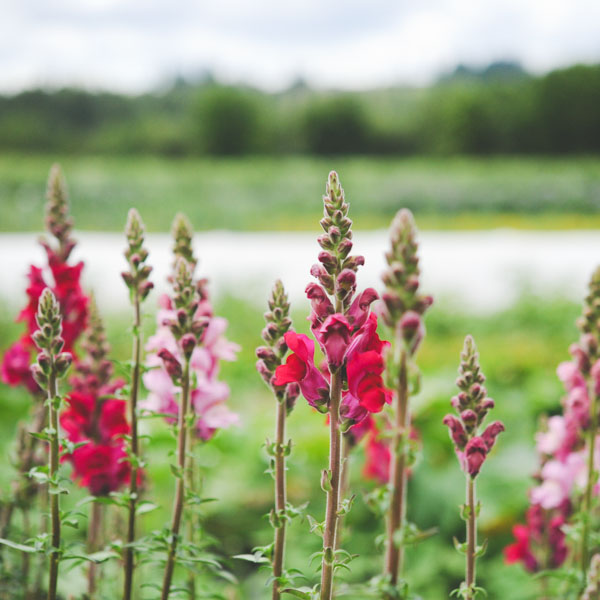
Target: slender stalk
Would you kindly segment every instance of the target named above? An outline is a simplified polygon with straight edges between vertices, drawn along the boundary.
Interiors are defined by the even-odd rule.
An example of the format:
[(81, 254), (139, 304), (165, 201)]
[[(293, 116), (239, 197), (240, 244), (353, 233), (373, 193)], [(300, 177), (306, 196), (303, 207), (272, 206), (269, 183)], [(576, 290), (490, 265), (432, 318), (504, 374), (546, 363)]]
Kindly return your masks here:
[[(91, 513), (88, 531), (87, 546), (87, 550), (90, 554), (97, 551), (102, 524), (102, 506), (96, 502), (92, 502)], [(93, 600), (96, 590), (96, 577), (98, 566), (96, 563), (90, 561), (88, 571), (88, 600)]]
[(179, 475), (177, 479), (171, 529), (171, 540), (165, 568), (161, 598), (161, 600), (168, 600), (169, 594), (175, 564), (175, 559), (177, 546), (183, 511), (185, 488), (186, 449), (187, 437), (187, 417), (189, 398), (190, 362), (188, 357), (185, 362), (182, 378), (182, 391), (178, 422), (178, 438), (177, 451)]
[[(22, 574), (22, 583), (24, 590), (24, 596), (26, 600), (29, 596), (29, 583), (30, 565), (31, 563), (29, 553), (23, 553)], [(23, 531), (25, 539), (29, 539), (31, 535), (30, 512), (27, 506), (22, 509), (23, 523)]]
[(466, 527), (467, 533), (466, 573), (467, 594), (464, 600), (473, 600), (474, 596), (471, 589), (475, 586), (476, 570), (476, 517), (475, 494), (475, 480), (467, 474), (467, 488), (466, 492), (467, 500), (467, 509), (468, 515)]
[(279, 519), (279, 526), (275, 529), (275, 533), (273, 557), (273, 577), (272, 600), (279, 600), (281, 596), (280, 586), (278, 578), (282, 576), (284, 560), (286, 525), (286, 519), (281, 517), (285, 514), (286, 504), (285, 440), (286, 410), (285, 397), (278, 398), (277, 407), (276, 434), (275, 475), (275, 509)]
[[(347, 435), (342, 435), (341, 440), (341, 465), (340, 488), (340, 499), (343, 501), (346, 497), (348, 493), (349, 463), (349, 459), (351, 447)], [(338, 550), (341, 544), (342, 534), (343, 517), (340, 515), (338, 522), (338, 529), (336, 537), (336, 545), (335, 549)]]
[[(51, 528), (51, 536), (52, 550), (50, 556), (50, 563), (48, 593), (47, 600), (55, 600), (56, 598), (58, 576), (60, 555), (60, 544), (61, 528), (59, 508), (59, 493), (50, 493), (50, 500)], [(49, 422), (51, 430), (50, 439), (49, 474), (51, 482), (57, 477), (59, 459), (58, 412), (54, 404), (57, 393), (56, 375), (53, 370), (48, 377), (48, 390)]]
[(331, 376), (331, 393), (329, 410), (330, 422), (330, 450), (329, 459), (330, 489), (327, 493), (326, 519), (323, 540), (323, 552), (321, 586), (321, 600), (330, 600), (333, 596), (333, 585), (337, 527), (338, 519), (341, 466), (341, 434), (339, 426), (339, 408), (341, 399), (342, 383), (342, 374), (338, 371)]
[[(195, 477), (194, 479), (195, 469), (195, 458), (194, 449), (195, 445), (194, 430), (195, 423), (190, 422), (188, 434), (189, 448), (186, 471), (187, 482), (186, 487), (189, 492), (196, 492)], [(190, 543), (194, 544), (195, 538), (195, 533), (197, 529), (197, 525), (194, 512), (191, 512), (187, 520), (188, 524), (188, 536)], [(196, 600), (196, 595), (195, 576), (193, 571), (190, 570), (188, 574), (188, 595), (191, 600)]]
[[(33, 591), (31, 597), (35, 599), (43, 597), (43, 580), (46, 570), (46, 562), (44, 557), (41, 554), (36, 561), (36, 571), (34, 579)], [(49, 495), (46, 488), (40, 495), (39, 498), (40, 519), (39, 524), (40, 531), (48, 531), (48, 511)]]
[(138, 490), (137, 486), (139, 455), (137, 413), (137, 402), (139, 387), (141, 351), (141, 334), (140, 295), (136, 289), (134, 296), (134, 307), (133, 346), (132, 357), (133, 363), (129, 407), (129, 418), (131, 426), (131, 441), (130, 452), (132, 461), (130, 477), (127, 537), (127, 545), (125, 549), (124, 564), (124, 585), (123, 600), (130, 600), (132, 591), (135, 563), (134, 551), (136, 506), (138, 497)]
[(396, 532), (401, 531), (404, 525), (406, 506), (406, 439), (409, 425), (408, 420), (409, 412), (408, 408), (407, 357), (405, 349), (400, 351), (398, 387), (395, 402), (396, 425), (392, 444), (393, 454), (391, 471), (392, 493), (387, 526), (387, 540), (385, 566), (385, 573), (389, 574), (391, 583), (394, 587), (402, 575), (403, 561), (403, 547), (394, 540)]
[(588, 447), (587, 466), (587, 482), (584, 494), (582, 511), (584, 516), (583, 519), (583, 524), (581, 552), (581, 564), (582, 580), (585, 582), (590, 560), (589, 546), (590, 528), (590, 522), (592, 514), (592, 495), (596, 477), (594, 462), (595, 444), (598, 424), (597, 407), (597, 397), (593, 383), (587, 387), (590, 400), (589, 427), (587, 443)]

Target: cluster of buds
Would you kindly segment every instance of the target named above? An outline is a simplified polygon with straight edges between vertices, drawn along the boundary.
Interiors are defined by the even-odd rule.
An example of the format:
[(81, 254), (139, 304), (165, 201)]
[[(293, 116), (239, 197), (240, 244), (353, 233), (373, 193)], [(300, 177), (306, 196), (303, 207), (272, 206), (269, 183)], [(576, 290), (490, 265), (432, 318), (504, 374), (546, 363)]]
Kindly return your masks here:
[(311, 269), (311, 274), (318, 279), (324, 289), (342, 303), (342, 307), (348, 305), (356, 289), (356, 274), (358, 267), (364, 264), (364, 256), (349, 256), (353, 245), (351, 228), (352, 222), (347, 216), (349, 207), (344, 198), (344, 191), (340, 184), (339, 178), (336, 172), (332, 171), (329, 175), (326, 190), (326, 194), (323, 198), (324, 204), (324, 216), (320, 223), (325, 232), (317, 240), (322, 249), (318, 256), (319, 264), (315, 264)]
[(381, 277), (387, 289), (382, 296), (384, 307), (383, 318), (387, 325), (397, 329), (398, 337), (404, 341), (407, 351), (411, 356), (415, 353), (424, 335), (422, 316), (431, 305), (433, 301), (432, 297), (420, 294), (419, 290), (420, 280), (419, 260), (417, 255), (418, 245), (416, 238), (416, 227), (412, 213), (407, 209), (402, 209), (396, 215), (390, 228), (391, 249), (385, 254), (388, 267)]
[(148, 256), (148, 251), (143, 247), (144, 241), (144, 226), (138, 211), (132, 208), (129, 212), (125, 230), (128, 246), (125, 252), (125, 256), (130, 266), (130, 270), (122, 273), (122, 277), (130, 291), (131, 298), (137, 297), (141, 300), (145, 299), (153, 287), (153, 283), (148, 280), (152, 267), (144, 263)]
[(459, 416), (446, 415), (442, 421), (449, 428), (451, 438), (455, 446), (455, 450), (462, 468), (467, 473), (473, 478), (477, 476), (484, 461), (494, 445), (497, 436), (504, 430), (504, 426), (500, 421), (496, 421), (487, 426), (481, 435), (479, 430), (489, 410), (494, 407), (494, 401), (487, 396), (487, 391), (483, 384), (485, 380), (479, 364), (479, 356), (472, 336), (466, 336), (459, 369), (459, 375), (456, 384), (460, 391), (458, 395), (453, 397), (451, 401)]
[(34, 379), (41, 388), (55, 394), (54, 390), (49, 388), (52, 379), (63, 377), (71, 364), (72, 360), (71, 354), (67, 352), (62, 352), (64, 341), (61, 336), (62, 330), (62, 321), (59, 304), (51, 290), (47, 287), (42, 293), (38, 306), (37, 318), (38, 330), (31, 336), (40, 351), (37, 357), (37, 363), (31, 366), (31, 371)]
[[(199, 297), (194, 283), (191, 269), (185, 259), (177, 257), (173, 279), (173, 294), (172, 299), (176, 317), (163, 324), (168, 326), (175, 339), (177, 340), (186, 359), (190, 358), (208, 324), (206, 317), (198, 317), (196, 313), (199, 305)], [(172, 363), (171, 357), (161, 356), (169, 373), (176, 373), (177, 369)], [(163, 350), (163, 355), (169, 351)]]
[(272, 290), (271, 295), (268, 301), (269, 311), (264, 314), (266, 325), (262, 332), (262, 337), (267, 345), (258, 347), (255, 352), (258, 359), (256, 366), (257, 370), (279, 400), (285, 400), (288, 413), (292, 410), (296, 399), (300, 391), (297, 383), (290, 383), (286, 385), (274, 385), (275, 369), (281, 365), (288, 349), (284, 336), (291, 326), (292, 322), (289, 316), (290, 303), (282, 282), (277, 280)]
[(85, 389), (98, 395), (104, 394), (113, 372), (113, 365), (109, 358), (110, 346), (107, 340), (105, 330), (94, 297), (91, 295), (89, 306), (89, 322), (80, 346), (83, 351), (83, 358), (76, 363), (77, 376), (72, 377), (71, 382), (74, 389)]
[(173, 252), (175, 260), (179, 257), (185, 259), (193, 272), (197, 264), (197, 260), (194, 255), (192, 245), (193, 232), (191, 224), (186, 216), (179, 212), (175, 217), (172, 224), (172, 235), (175, 241), (173, 248)]
[(582, 316), (577, 321), (577, 325), (581, 332), (580, 343), (573, 344), (569, 350), (572, 355), (579, 370), (584, 376), (590, 374), (596, 379), (600, 379), (597, 372), (598, 368), (593, 368), (600, 357), (600, 266), (593, 274), (589, 284), (589, 290), (587, 295), (584, 300), (584, 304)]
[[(59, 165), (56, 164), (51, 167), (47, 185), (47, 199), (45, 221), (46, 230), (58, 241), (58, 248), (53, 251), (59, 262), (66, 262), (71, 252), (75, 245), (75, 241), (71, 238), (71, 233), (73, 226), (73, 220), (69, 215), (68, 195), (67, 194), (66, 184)], [(49, 249), (49, 243), (42, 239), (42, 244)]]

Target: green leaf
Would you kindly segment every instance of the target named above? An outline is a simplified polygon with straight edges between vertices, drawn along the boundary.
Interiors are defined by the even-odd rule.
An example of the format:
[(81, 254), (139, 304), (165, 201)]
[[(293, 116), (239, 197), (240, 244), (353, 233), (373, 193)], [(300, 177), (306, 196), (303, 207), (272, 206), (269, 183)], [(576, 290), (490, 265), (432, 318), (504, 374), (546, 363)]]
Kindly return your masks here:
[(140, 515), (146, 514), (155, 510), (160, 507), (158, 505), (152, 502), (148, 501), (143, 501), (136, 507), (135, 514), (139, 516)]
[(34, 547), (17, 543), (7, 539), (0, 538), (0, 543), (16, 550), (27, 553), (35, 553), (40, 551)]
[(312, 594), (310, 588), (287, 588), (283, 590), (282, 589), (282, 593), (288, 594), (306, 600), (311, 600)]
[(234, 555), (233, 558), (250, 562), (257, 564), (270, 563), (269, 559), (260, 553), (257, 552), (253, 554), (244, 554)]

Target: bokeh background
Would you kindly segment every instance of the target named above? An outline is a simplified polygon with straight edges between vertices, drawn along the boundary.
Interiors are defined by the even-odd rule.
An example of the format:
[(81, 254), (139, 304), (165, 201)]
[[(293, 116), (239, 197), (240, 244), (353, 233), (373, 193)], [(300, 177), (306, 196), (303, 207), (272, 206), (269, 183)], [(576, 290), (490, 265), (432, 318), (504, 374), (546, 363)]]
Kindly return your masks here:
[[(52, 163), (60, 162), (67, 177), (86, 285), (95, 291), (117, 361), (129, 357), (127, 294), (119, 279), (126, 210), (137, 206), (148, 228), (150, 256), (159, 290), (166, 289), (170, 223), (176, 211), (184, 211), (194, 224), (200, 273), (210, 277), (217, 313), (229, 319), (229, 337), (242, 346), (238, 361), (222, 368), (231, 389), (230, 406), (241, 415), (241, 426), (220, 433), (202, 452), (206, 494), (219, 500), (205, 506), (205, 525), (224, 558), (269, 542), (271, 531), (263, 516), (271, 507), (271, 485), (262, 444), (273, 428), (273, 401), (254, 370), (254, 349), (260, 342), (263, 308), (274, 278), (280, 275), (291, 292), (296, 329), (306, 331), (307, 302), (301, 294), (316, 256), (322, 193), (329, 170), (339, 171), (355, 225), (356, 250), (367, 258), (359, 284), (378, 286), (389, 223), (399, 208), (410, 207), (421, 230), (424, 288), (437, 298), (427, 318), (427, 336), (419, 355), (424, 387), (415, 402), (414, 421), (422, 439), (422, 455), (409, 488), (409, 517), (422, 528), (439, 527), (439, 534), (407, 553), (407, 580), (422, 599), (444, 598), (462, 579), (462, 557), (453, 549), (452, 536), (464, 536), (458, 509), (465, 486), (441, 419), (449, 407), (463, 336), (475, 335), (497, 415), (508, 427), (479, 479), (482, 536), (489, 539), (489, 551), (480, 562), (479, 581), (492, 598), (538, 598), (537, 583), (518, 566), (505, 566), (501, 555), (514, 523), (522, 518), (536, 463), (534, 437), (540, 418), (560, 410), (561, 388), (554, 371), (577, 334), (574, 324), (590, 273), (600, 257), (600, 5), (592, 0), (467, 2), (459, 0), (432, 0), (411, 5), (391, 2), (237, 2), (206, 3), (127, 0), (7, 1), (3, 2), (0, 36), (0, 352), (22, 332), (13, 319), (25, 298), (27, 264), (44, 260), (35, 238), (42, 231), (45, 178)], [(301, 400), (288, 423), (294, 446), (289, 473), (290, 501), (299, 504), (309, 499), (312, 515), (324, 512), (318, 474), (326, 462), (327, 429)], [(358, 495), (345, 536), (346, 549), (360, 554), (346, 580), (359, 582), (378, 572), (382, 560), (374, 539), (384, 529), (363, 500), (374, 485), (361, 477), (362, 449), (352, 456), (352, 490)], [(168, 455), (175, 443), (164, 425), (148, 425), (153, 440), (146, 445), (151, 495), (162, 507), (144, 518), (145, 531), (161, 527), (168, 518), (172, 486)], [(13, 475), (10, 457), (17, 423), (30, 413), (28, 394), (0, 385), (0, 483), (5, 491)], [(265, 576), (251, 564), (225, 558), (240, 584), (205, 584), (234, 600), (266, 598)], [(315, 577), (307, 559), (320, 543), (304, 522), (290, 529), (288, 563)], [(73, 568), (62, 589), (80, 598), (82, 572)], [(115, 598), (116, 567), (108, 567), (101, 597)], [(156, 293), (146, 303), (145, 333), (153, 332)], [(70, 503), (84, 495), (75, 490)]]

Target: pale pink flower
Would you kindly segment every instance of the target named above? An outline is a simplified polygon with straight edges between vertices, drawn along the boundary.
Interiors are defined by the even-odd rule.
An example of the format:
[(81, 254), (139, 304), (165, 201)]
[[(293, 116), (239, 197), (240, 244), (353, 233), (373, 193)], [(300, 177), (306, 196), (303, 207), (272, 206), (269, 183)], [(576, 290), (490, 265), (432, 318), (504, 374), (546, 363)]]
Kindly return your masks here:
[(559, 450), (565, 441), (567, 434), (567, 429), (564, 416), (554, 416), (549, 418), (547, 423), (548, 429), (544, 432), (538, 432), (535, 436), (537, 447), (537, 451), (542, 454), (552, 455)]

